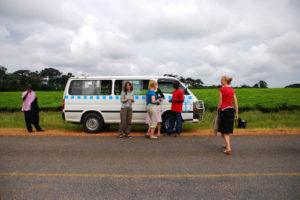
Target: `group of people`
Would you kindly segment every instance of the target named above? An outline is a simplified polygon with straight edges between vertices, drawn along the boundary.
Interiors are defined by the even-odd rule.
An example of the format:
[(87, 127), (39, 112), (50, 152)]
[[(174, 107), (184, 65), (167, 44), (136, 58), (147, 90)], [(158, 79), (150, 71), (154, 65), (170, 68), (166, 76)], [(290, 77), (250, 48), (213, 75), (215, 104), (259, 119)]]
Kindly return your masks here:
[[(161, 130), (162, 116), (162, 112), (160, 104), (165, 99), (164, 95), (158, 87), (157, 82), (153, 80), (149, 81), (148, 89), (145, 100), (146, 100), (146, 107), (147, 111), (146, 122), (149, 126), (145, 137), (152, 139), (156, 139), (160, 136)], [(121, 104), (121, 108), (120, 117), (121, 119), (118, 138), (122, 138), (124, 137), (131, 138), (130, 134), (132, 115), (132, 103), (134, 103), (133, 85), (129, 81), (125, 83), (124, 88), (121, 93), (121, 99), (120, 97)], [(184, 95), (183, 91), (179, 87), (179, 82), (176, 80), (173, 84), (174, 89), (172, 99), (168, 101), (172, 103), (169, 124), (167, 131), (167, 133), (170, 137), (174, 132), (174, 136), (179, 136), (181, 132), (182, 122), (181, 111), (182, 113), (182, 107), (184, 100)], [(155, 130), (157, 127), (157, 135), (155, 135)], [(174, 127), (176, 123), (175, 133), (174, 131)]]
[[(230, 86), (232, 78), (224, 76), (221, 79), (222, 88), (219, 89), (219, 101), (217, 109), (218, 123), (218, 132), (220, 132), (224, 138), (225, 143), (222, 147), (225, 154), (231, 154), (230, 136), (233, 134), (234, 120), (238, 120), (238, 101), (234, 89)], [(148, 90), (146, 94), (146, 105), (147, 113), (146, 122), (149, 126), (145, 137), (152, 139), (156, 139), (160, 136), (162, 119), (162, 111), (160, 105), (165, 98), (163, 93), (160, 90), (156, 81), (150, 79), (148, 87)], [(132, 115), (132, 105), (135, 101), (132, 83), (128, 81), (125, 84), (120, 96), (121, 106), (120, 117), (119, 138), (125, 137), (130, 138)], [(173, 84), (174, 90), (172, 94), (172, 99), (168, 101), (172, 103), (168, 127), (167, 131), (167, 135), (180, 136), (182, 125), (182, 119), (181, 115), (182, 111), (182, 107), (184, 100), (184, 93), (179, 87), (179, 82), (175, 80)], [(39, 125), (39, 110), (36, 96), (34, 91), (32, 91), (30, 83), (25, 91), (22, 95), (23, 102), (22, 111), (24, 111), (25, 121), (28, 132), (33, 132), (31, 124), (33, 124), (37, 131), (44, 131)], [(157, 135), (154, 134), (157, 127)]]
[[(219, 101), (217, 109), (218, 123), (218, 132), (221, 132), (225, 142), (221, 147), (225, 149), (224, 153), (229, 155), (232, 152), (230, 142), (230, 137), (233, 133), (234, 121), (238, 119), (238, 101), (234, 89), (230, 86), (232, 78), (225, 76), (221, 77), (221, 84), (222, 86), (219, 90)], [(149, 126), (145, 137), (152, 139), (156, 139), (160, 136), (160, 132), (162, 120), (162, 113), (160, 103), (165, 99), (163, 94), (158, 87), (157, 82), (153, 80), (150, 80), (146, 97), (147, 113), (146, 122)], [(121, 138), (126, 137), (130, 138), (130, 129), (132, 117), (132, 103), (134, 103), (134, 98), (133, 87), (130, 82), (126, 82), (122, 91), (120, 100), (121, 102), (121, 110), (120, 114), (121, 120), (118, 137)], [(175, 136), (180, 136), (182, 125), (182, 116), (181, 118), (182, 107), (184, 100), (184, 93), (179, 87), (179, 81), (174, 81), (173, 85), (174, 89), (171, 100), (168, 101), (172, 103), (170, 117), (167, 132), (168, 136), (174, 135)], [(155, 130), (157, 127), (157, 135), (155, 135)], [(176, 124), (175, 130), (173, 129)]]

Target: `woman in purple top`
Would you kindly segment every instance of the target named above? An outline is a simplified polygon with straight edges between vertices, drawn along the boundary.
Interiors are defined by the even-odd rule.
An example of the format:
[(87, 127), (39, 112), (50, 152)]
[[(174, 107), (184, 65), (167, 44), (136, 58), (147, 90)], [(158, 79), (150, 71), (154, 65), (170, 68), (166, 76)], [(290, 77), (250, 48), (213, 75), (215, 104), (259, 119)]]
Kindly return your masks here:
[(23, 99), (22, 111), (24, 112), (25, 120), (26, 125), (28, 132), (33, 132), (31, 124), (33, 124), (38, 132), (39, 132), (43, 131), (41, 127), (39, 125), (39, 111), (37, 102), (37, 98), (34, 91), (32, 91), (31, 86), (29, 83), (26, 88), (28, 89), (22, 93), (22, 101)]

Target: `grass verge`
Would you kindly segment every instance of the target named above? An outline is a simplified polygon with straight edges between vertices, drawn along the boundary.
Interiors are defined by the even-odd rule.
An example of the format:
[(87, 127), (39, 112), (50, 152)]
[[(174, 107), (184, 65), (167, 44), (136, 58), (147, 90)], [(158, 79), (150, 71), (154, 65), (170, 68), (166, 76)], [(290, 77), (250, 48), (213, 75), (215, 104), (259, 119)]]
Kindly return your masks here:
[[(259, 111), (248, 111), (240, 114), (240, 117), (248, 121), (247, 125), (247, 129), (300, 129), (300, 111), (284, 111), (268, 113), (264, 113)], [(62, 120), (61, 112), (46, 111), (40, 113), (40, 125), (44, 128), (48, 130), (54, 129), (57, 130), (82, 131), (82, 125), (69, 123)], [(23, 112), (0, 112), (0, 128), (25, 128), (24, 116)], [(205, 130), (213, 128), (212, 122), (215, 112), (206, 112), (205, 116), (205, 120), (201, 123), (183, 123), (183, 132), (192, 132), (199, 129)], [(132, 125), (132, 130), (137, 132), (141, 131), (143, 132), (147, 129), (147, 125)], [(114, 132), (118, 130), (118, 125), (112, 125), (107, 131)]]

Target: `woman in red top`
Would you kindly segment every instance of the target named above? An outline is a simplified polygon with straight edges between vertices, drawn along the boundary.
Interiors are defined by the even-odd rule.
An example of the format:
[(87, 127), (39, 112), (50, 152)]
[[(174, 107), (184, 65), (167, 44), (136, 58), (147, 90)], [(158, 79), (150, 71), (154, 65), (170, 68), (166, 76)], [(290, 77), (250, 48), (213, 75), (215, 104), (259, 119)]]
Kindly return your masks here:
[[(230, 84), (232, 80), (232, 78), (226, 76), (222, 76), (221, 83), (223, 87), (219, 89), (219, 101), (218, 106), (219, 122), (219, 126), (218, 131), (221, 132), (226, 144), (221, 147), (227, 149), (223, 152), (226, 154), (230, 154), (231, 152), (230, 139), (230, 135), (233, 134), (234, 119), (237, 120), (238, 118), (238, 103), (234, 89), (230, 86)], [(234, 100), (235, 110), (233, 106), (233, 105), (232, 100)]]

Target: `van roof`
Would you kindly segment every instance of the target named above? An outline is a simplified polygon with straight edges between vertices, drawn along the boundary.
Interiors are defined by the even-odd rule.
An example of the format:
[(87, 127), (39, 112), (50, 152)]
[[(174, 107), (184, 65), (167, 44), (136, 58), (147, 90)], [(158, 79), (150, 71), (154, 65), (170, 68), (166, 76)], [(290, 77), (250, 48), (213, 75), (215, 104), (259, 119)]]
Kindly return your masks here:
[(127, 80), (134, 79), (150, 79), (148, 80), (154, 79), (165, 78), (177, 80), (176, 78), (167, 76), (140, 76), (134, 75), (136, 76), (82, 76), (72, 77), (69, 79), (123, 79)]

